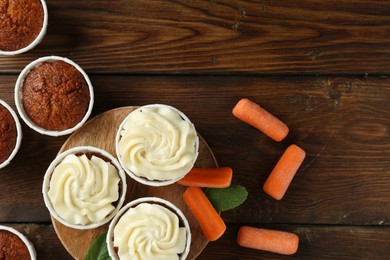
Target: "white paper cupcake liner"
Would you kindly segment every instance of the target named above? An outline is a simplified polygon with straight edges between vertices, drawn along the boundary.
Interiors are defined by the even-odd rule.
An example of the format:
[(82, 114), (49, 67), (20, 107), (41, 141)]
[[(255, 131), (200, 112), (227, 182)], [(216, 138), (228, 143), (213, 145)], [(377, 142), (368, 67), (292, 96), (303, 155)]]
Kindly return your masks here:
[(28, 240), (26, 236), (25, 236), (21, 233), (13, 228), (7, 226), (1, 225), (0, 226), (0, 230), (5, 230), (12, 233), (16, 235), (23, 241), (27, 248), (29, 252), (31, 259), (32, 260), (36, 260), (36, 252), (34, 247), (32, 243)]
[[(92, 84), (88, 76), (80, 66), (71, 60), (67, 58), (56, 56), (48, 56), (46, 57), (42, 57), (32, 62), (25, 67), (20, 74), (16, 82), (15, 89), (15, 103), (18, 111), (21, 117), (26, 124), (32, 129), (44, 135), (53, 136), (60, 136), (67, 135), (73, 132), (82, 126), (88, 119), (92, 111), (94, 102), (94, 93), (93, 89)], [(22, 101), (23, 96), (22, 92), (23, 88), (24, 79), (32, 69), (36, 67), (45, 62), (53, 62), (55, 61), (62, 61), (67, 63), (71, 65), (77, 69), (83, 76), (88, 86), (90, 95), (90, 100), (88, 108), (86, 113), (81, 121), (73, 127), (71, 128), (59, 131), (49, 130), (43, 128), (38, 126), (26, 115)]]
[[(185, 176), (185, 174), (176, 178), (172, 179), (164, 180), (151, 180), (145, 177), (139, 176), (126, 167), (122, 161), (119, 151), (119, 142), (121, 138), (121, 132), (126, 122), (133, 112), (152, 107), (167, 107), (178, 113), (182, 119), (193, 125), (189, 118), (182, 112), (176, 108), (168, 105), (162, 104), (152, 104), (148, 105), (142, 106), (129, 113), (129, 114), (123, 121), (119, 127), (117, 132), (115, 141), (117, 157), (123, 168), (128, 175), (136, 181), (145, 185), (158, 187), (172, 184), (176, 182)], [(195, 155), (192, 164), (194, 165), (196, 161), (198, 156), (199, 146), (199, 137), (197, 136), (194, 149), (195, 149)]]
[(0, 55), (6, 55), (10, 56), (20, 54), (28, 51), (36, 47), (43, 39), (46, 33), (48, 24), (48, 11), (47, 6), (45, 0), (40, 0), (43, 8), (44, 18), (41, 30), (37, 37), (27, 46), (21, 49), (13, 51), (6, 51), (0, 50)]
[(116, 215), (110, 223), (106, 239), (107, 246), (110, 257), (114, 260), (120, 260), (115, 250), (113, 242), (114, 240), (114, 229), (121, 217), (126, 211), (135, 206), (142, 203), (154, 203), (165, 207), (170, 210), (178, 216), (179, 220), (183, 223), (187, 233), (186, 240), (186, 244), (184, 252), (180, 254), (180, 260), (186, 259), (189, 253), (191, 244), (191, 232), (190, 227), (188, 221), (180, 209), (172, 203), (164, 199), (156, 197), (144, 197), (132, 201), (125, 205)]
[[(127, 188), (126, 175), (123, 170), (116, 158), (109, 153), (102, 149), (96, 147), (88, 146), (79, 146), (68, 150), (58, 155), (50, 165), (46, 172), (44, 177), (42, 191), (44, 199), (45, 204), (49, 211), (52, 216), (61, 223), (66, 226), (72, 228), (81, 230), (92, 229), (100, 226), (105, 224), (111, 220), (123, 205), (126, 195)], [(108, 159), (109, 161), (118, 171), (119, 176), (121, 180), (120, 184), (121, 184), (120, 194), (115, 210), (101, 222), (88, 224), (89, 225), (78, 225), (69, 223), (60, 217), (54, 209), (49, 197), (48, 193), (50, 186), (50, 180), (53, 172), (56, 167), (67, 155), (74, 154), (84, 154), (87, 153), (95, 153), (100, 155), (104, 158)]]
[(10, 163), (17, 153), (20, 147), (22, 139), (23, 134), (22, 133), (22, 129), (17, 115), (11, 107), (4, 101), (0, 99), (0, 104), (6, 108), (7, 109), (8, 109), (12, 116), (14, 120), (16, 125), (17, 135), (16, 143), (14, 148), (12, 152), (8, 158), (4, 162), (0, 164), (0, 169), (4, 167)]

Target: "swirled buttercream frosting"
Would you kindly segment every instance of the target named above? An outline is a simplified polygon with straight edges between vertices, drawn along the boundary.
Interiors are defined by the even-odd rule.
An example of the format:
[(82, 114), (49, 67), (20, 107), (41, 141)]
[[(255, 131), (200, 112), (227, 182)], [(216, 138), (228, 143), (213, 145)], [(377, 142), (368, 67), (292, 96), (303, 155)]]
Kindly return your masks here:
[(177, 215), (168, 209), (157, 204), (141, 203), (135, 207), (131, 208), (124, 213), (119, 220), (114, 229), (114, 245), (118, 250), (117, 254), (121, 260), (132, 259), (140, 260), (149, 259), (179, 259), (179, 255), (185, 250), (186, 242), (186, 229), (179, 226), (179, 219)]
[(122, 128), (118, 149), (121, 161), (124, 166), (136, 175), (140, 177), (144, 177), (150, 180), (157, 180), (162, 181), (180, 178), (189, 172), (193, 165), (198, 153), (196, 146), (198, 139), (194, 125), (188, 121), (184, 120), (175, 110), (168, 106), (150, 106), (132, 112), (127, 118)]
[(119, 178), (117, 169), (110, 163), (98, 157), (92, 156), (89, 160), (86, 155), (77, 156), (73, 154), (69, 154), (55, 168), (50, 180), (50, 184), (48, 196), (55, 211), (59, 217), (71, 224), (81, 225), (85, 225), (93, 223), (98, 223), (102, 221), (115, 210), (115, 206), (111, 204), (119, 199)]

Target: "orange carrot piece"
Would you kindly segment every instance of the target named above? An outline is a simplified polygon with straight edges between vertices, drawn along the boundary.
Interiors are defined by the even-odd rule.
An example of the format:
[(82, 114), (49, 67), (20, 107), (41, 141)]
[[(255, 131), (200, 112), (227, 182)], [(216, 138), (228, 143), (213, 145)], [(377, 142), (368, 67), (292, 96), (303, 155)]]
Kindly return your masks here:
[(302, 163), (306, 155), (305, 151), (296, 145), (290, 145), (283, 154), (264, 184), (263, 189), (266, 193), (278, 201), (282, 199), (290, 184), (298, 169)]
[(184, 192), (183, 196), (184, 200), (198, 221), (203, 232), (206, 238), (210, 241), (214, 241), (221, 237), (224, 233), (226, 229), (226, 225), (218, 213), (214, 208), (206, 196), (203, 192), (199, 187), (190, 187)]
[(220, 168), (192, 168), (190, 172), (186, 174), (183, 178), (178, 181), (179, 184), (185, 186), (194, 186), (198, 187), (217, 188), (221, 188), (230, 187), (231, 183), (233, 172), (231, 168), (227, 167), (222, 167)]
[(232, 112), (234, 116), (258, 129), (271, 138), (276, 141), (282, 141), (287, 135), (290, 129), (284, 123), (274, 116), (265, 110), (255, 103), (248, 99), (244, 98), (239, 101), (234, 108)]
[(242, 226), (239, 230), (237, 237), (237, 242), (240, 246), (254, 249), (268, 251), (285, 255), (291, 255), (297, 252), (299, 243), (299, 237), (295, 234), (287, 232), (273, 230), (263, 229), (252, 227), (246, 226)]

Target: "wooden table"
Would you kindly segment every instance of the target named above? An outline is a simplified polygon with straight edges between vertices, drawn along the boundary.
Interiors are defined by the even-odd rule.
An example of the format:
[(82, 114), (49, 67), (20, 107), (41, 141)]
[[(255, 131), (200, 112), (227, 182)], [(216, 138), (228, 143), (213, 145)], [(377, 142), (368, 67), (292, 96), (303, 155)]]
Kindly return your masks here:
[[(389, 259), (390, 248), (390, 77), (390, 1), (350, 1), (317, 1), (313, 0), (267, 1), (210, 0), (154, 1), (108, 0), (104, 1), (48, 0), (49, 20), (48, 32), (42, 43), (31, 52), (13, 57), (0, 57), (0, 97), (15, 108), (13, 94), (16, 77), (25, 65), (38, 57), (50, 55), (66, 56), (81, 65), (91, 77), (96, 97), (92, 116), (117, 107), (155, 103), (165, 103), (177, 107), (189, 116), (216, 156), (219, 165), (232, 167), (234, 171), (233, 183), (245, 186), (249, 192), (248, 200), (240, 207), (222, 214), (228, 226), (227, 231), (219, 241), (209, 243), (198, 259)], [(70, 258), (57, 237), (42, 199), (41, 188), (44, 172), (57, 153), (67, 137), (58, 138), (43, 136), (31, 130), (23, 123), (24, 137), (20, 151), (10, 165), (0, 171), (0, 223), (18, 228), (33, 241), (40, 259), (66, 259)], [(239, 247), (235, 241), (238, 228), (243, 224), (295, 232), (300, 238), (300, 246), (296, 255), (288, 257)], [(292, 142), (306, 149), (307, 157), (282, 201), (276, 201), (262, 192), (262, 185), (283, 151)], [(232, 116), (231, 110), (241, 97), (250, 98), (284, 121), (290, 128), (290, 134), (284, 142), (278, 143)]]

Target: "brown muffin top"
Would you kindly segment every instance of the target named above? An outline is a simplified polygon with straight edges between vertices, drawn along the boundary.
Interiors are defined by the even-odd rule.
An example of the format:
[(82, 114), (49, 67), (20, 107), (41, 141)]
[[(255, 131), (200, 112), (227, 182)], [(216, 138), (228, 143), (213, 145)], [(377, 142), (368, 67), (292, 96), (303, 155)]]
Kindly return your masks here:
[(15, 234), (6, 230), (0, 230), (0, 259), (27, 259), (25, 260), (31, 259), (31, 257), (27, 247), (23, 241)]
[(16, 124), (12, 114), (8, 111), (9, 110), (0, 104), (0, 164), (7, 160), (8, 158), (11, 154), (14, 149), (16, 144), (17, 134)]
[(56, 61), (52, 62), (45, 62), (32, 69), (27, 75), (24, 80), (22, 91), (22, 102), (26, 115), (38, 126), (45, 129), (50, 130), (62, 131), (73, 127), (83, 119), (88, 109), (90, 98), (89, 88), (83, 76), (74, 66), (62, 61)]
[(40, 0), (0, 0), (0, 50), (7, 51), (13, 51), (21, 49), (27, 46), (36, 39), (42, 29), (44, 17), (44, 12)]

